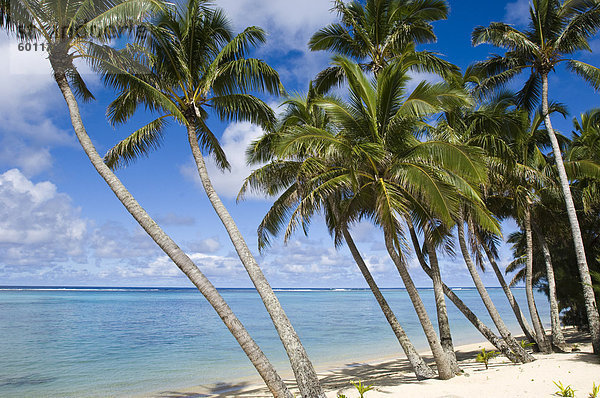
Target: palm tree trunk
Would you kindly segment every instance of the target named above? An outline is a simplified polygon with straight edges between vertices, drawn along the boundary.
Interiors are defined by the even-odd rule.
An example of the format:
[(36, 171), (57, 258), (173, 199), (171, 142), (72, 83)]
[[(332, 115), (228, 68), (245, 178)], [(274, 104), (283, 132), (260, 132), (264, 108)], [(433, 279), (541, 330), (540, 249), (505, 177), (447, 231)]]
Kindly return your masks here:
[[(442, 283), (444, 293), (448, 298), (471, 323), (484, 337), (510, 360), (517, 363), (519, 360), (510, 349), (505, 341), (499, 337), (477, 317), (459, 297), (446, 285)], [(411, 224), (408, 224), (411, 238), (416, 255), (422, 268), (427, 275), (432, 279), (432, 270), (427, 264), (421, 251), (417, 236)]]
[(192, 261), (177, 245), (154, 221), (127, 190), (118, 178), (104, 163), (87, 134), (80, 115), (77, 103), (63, 71), (55, 69), (55, 79), (67, 103), (73, 128), (80, 143), (94, 167), (128, 211), (145, 231), (184, 273), (206, 298), (238, 342), (267, 385), (274, 397), (289, 398), (293, 397), (272, 365), (224, 300), (217, 290)]
[(567, 352), (567, 345), (560, 324), (559, 309), (556, 291), (556, 286), (550, 251), (544, 236), (539, 230), (534, 222), (532, 222), (532, 226), (543, 252), (545, 262), (549, 293), (549, 297), (551, 313), (551, 341), (556, 350)]
[(347, 229), (343, 229), (343, 235), (355, 261), (359, 268), (386, 318), (398, 340), (414, 371), (417, 379), (421, 380), (435, 377), (435, 372), (427, 365), (419, 354), (401, 326), (392, 310), (378, 287)]
[(527, 251), (526, 268), (526, 293), (529, 310), (535, 332), (535, 337), (537, 345), (541, 352), (548, 354), (552, 352), (551, 346), (547, 338), (541, 321), (539, 315), (533, 294), (533, 244), (531, 222), (531, 215), (529, 207), (526, 204), (524, 219), (524, 224), (526, 236)]
[(239, 257), (263, 302), (279, 335), (287, 354), (301, 394), (305, 398), (325, 398), (324, 394), (313, 366), (297, 334), (282, 307), (279, 301), (253, 256), (234, 221), (216, 193), (208, 174), (202, 153), (199, 147), (195, 130), (192, 125), (188, 125), (188, 139), (203, 187), (213, 207), (226, 229)]
[(497, 277), (509, 302), (519, 324), (526, 337), (530, 342), (534, 343), (533, 331), (527, 321), (511, 291), (510, 288), (506, 282), (502, 273), (487, 243), (481, 239), (477, 239), (482, 247), (483, 247), (489, 262)]
[(542, 73), (542, 109), (546, 128), (551, 142), (559, 176), (561, 186), (566, 205), (566, 209), (570, 224), (574, 243), (578, 268), (582, 284), (584, 299), (594, 353), (600, 355), (600, 316), (595, 299), (591, 278), (587, 262), (583, 241), (575, 208), (570, 189), (568, 177), (565, 170), (560, 147), (552, 126), (549, 114), (548, 97), (548, 77), (547, 73)]
[(450, 362), (453, 369), (456, 374), (460, 374), (462, 372), (458, 365), (452, 339), (447, 310), (444, 295), (440, 270), (436, 250), (433, 246), (430, 240), (426, 236), (425, 241), (425, 247), (427, 251), (431, 266), (433, 287), (437, 313), (438, 325), (440, 336), (440, 342), (449, 359)]
[(385, 231), (385, 242), (387, 250), (398, 270), (414, 307), (433, 354), (438, 370), (439, 379), (446, 380), (454, 377), (454, 373), (448, 357), (443, 349), (417, 290), (407, 269), (406, 264), (401, 254), (397, 249), (393, 238), (390, 233)]
[(464, 229), (464, 221), (461, 215), (457, 223), (457, 232), (460, 248), (469, 272), (489, 314), (497, 328), (500, 334), (521, 362), (526, 363), (536, 360), (522, 347), (517, 342), (501, 318), (486, 289), (477, 271), (474, 263), (468, 250), (465, 238)]

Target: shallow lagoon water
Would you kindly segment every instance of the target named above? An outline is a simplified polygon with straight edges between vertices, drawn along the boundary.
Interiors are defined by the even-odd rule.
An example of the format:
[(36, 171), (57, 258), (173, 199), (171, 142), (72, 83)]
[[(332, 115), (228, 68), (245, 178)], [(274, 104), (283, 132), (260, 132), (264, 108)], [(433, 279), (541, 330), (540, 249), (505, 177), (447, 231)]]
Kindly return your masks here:
[[(117, 288), (0, 288), (0, 397), (97, 397), (142, 395), (150, 392), (174, 390), (204, 384), (233, 382), (241, 378), (257, 377), (256, 372), (222, 322), (200, 293), (194, 289)], [(334, 363), (345, 364), (357, 361), (403, 353), (370, 291), (363, 289), (274, 289), (303, 342), (316, 367)], [(251, 289), (220, 289), (221, 293), (275, 366), (283, 373), (290, 373), (285, 353), (256, 292)], [(419, 349), (427, 349), (427, 344), (405, 289), (383, 289), (384, 294), (410, 338)], [(479, 341), (484, 339), (452, 305), (448, 303), (449, 314), (455, 345)], [(455, 288), (456, 292), (485, 323), (493, 326), (474, 288)], [(518, 334), (519, 329), (502, 290), (490, 287), (490, 295), (512, 331)], [(421, 296), (430, 314), (435, 314), (433, 290), (420, 288)], [(549, 307), (545, 295), (537, 293), (538, 308), (545, 323), (549, 321)], [(513, 289), (524, 313), (527, 309), (524, 289)]]

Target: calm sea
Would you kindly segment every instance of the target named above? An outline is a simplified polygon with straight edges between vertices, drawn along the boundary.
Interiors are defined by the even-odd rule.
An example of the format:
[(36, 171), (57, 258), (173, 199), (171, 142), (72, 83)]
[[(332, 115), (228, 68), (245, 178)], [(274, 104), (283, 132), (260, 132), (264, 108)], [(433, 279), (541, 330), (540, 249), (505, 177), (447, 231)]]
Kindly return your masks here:
[[(252, 366), (216, 314), (196, 289), (117, 288), (42, 288), (0, 287), (0, 397), (97, 397), (141, 395), (145, 393), (178, 389), (257, 376)], [(358, 289), (276, 289), (277, 294), (316, 366), (333, 363), (341, 364), (386, 355), (401, 354), (401, 349), (370, 291)], [(278, 370), (286, 374), (290, 370), (283, 349), (256, 292), (249, 289), (221, 289), (221, 293)], [(417, 348), (426, 348), (426, 341), (406, 292), (402, 289), (386, 289), (384, 294)], [(479, 341), (483, 338), (449, 302), (448, 304), (451, 325), (456, 345)], [(455, 291), (488, 325), (492, 324), (475, 290), (464, 287)], [(515, 333), (520, 332), (501, 289), (491, 288), (490, 292), (505, 321)], [(421, 288), (420, 292), (430, 314), (435, 314), (433, 291)], [(549, 320), (547, 299), (541, 294), (537, 294), (538, 307), (545, 323)], [(513, 289), (518, 301), (526, 313), (525, 289)]]

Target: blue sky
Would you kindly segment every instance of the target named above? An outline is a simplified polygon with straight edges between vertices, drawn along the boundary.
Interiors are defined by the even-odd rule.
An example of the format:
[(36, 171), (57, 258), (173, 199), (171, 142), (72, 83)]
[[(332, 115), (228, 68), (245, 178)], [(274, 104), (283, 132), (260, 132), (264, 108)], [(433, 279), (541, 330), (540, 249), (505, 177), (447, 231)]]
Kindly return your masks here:
[[(18, 52), (16, 40), (0, 34), (0, 229), (0, 285), (171, 286), (189, 286), (187, 280), (135, 223), (93, 169), (72, 133), (66, 106), (50, 74), (48, 62), (40, 52)], [(225, 232), (199, 185), (183, 128), (173, 125), (168, 131), (162, 148), (125, 169), (119, 170), (118, 175), (138, 200), (218, 287), (251, 287), (250, 282), (234, 252)], [(336, 19), (329, 11), (331, 3), (325, 0), (221, 0), (216, 4), (225, 9), (238, 31), (249, 25), (262, 26), (269, 34), (269, 41), (254, 53), (278, 69), (287, 91), (303, 91), (312, 77), (327, 64), (330, 56), (325, 53), (310, 53), (305, 45), (315, 31)], [(320, 221), (315, 219), (308, 238), (298, 233), (286, 246), (279, 237), (258, 259), (272, 285), (278, 287), (365, 287), (364, 283), (347, 249), (336, 250)], [(470, 47), (470, 35), (473, 27), (500, 20), (520, 26), (526, 21), (528, 1), (506, 2), (464, 0), (451, 2), (449, 19), (434, 24), (439, 41), (425, 47), (439, 52), (462, 68), (499, 50), (486, 46)], [(233, 167), (231, 173), (223, 174), (209, 163), (213, 183), (256, 254), (256, 228), (271, 203), (268, 199), (253, 197), (236, 204), (235, 197), (243, 179), (250, 172), (243, 155), (246, 145), (261, 134), (260, 129), (247, 123), (222, 124), (212, 118), (211, 126), (218, 135)], [(106, 123), (105, 110), (114, 93), (104, 88), (98, 78), (82, 65), (82, 69), (97, 98), (95, 102), (81, 105), (83, 120), (100, 153), (104, 153), (132, 130), (151, 120), (149, 115), (140, 112), (130, 123), (115, 130)], [(567, 120), (554, 119), (555, 127), (565, 133), (570, 131), (572, 117), (597, 105), (597, 94), (578, 78), (558, 69), (550, 81), (550, 98), (568, 105), (571, 115)], [(387, 256), (380, 231), (364, 222), (352, 230), (357, 243), (380, 285), (384, 287), (401, 287), (401, 280)], [(472, 286), (462, 259), (445, 256), (441, 262), (444, 279), (452, 286)], [(429, 286), (430, 282), (411, 259), (413, 275), (417, 286)], [(579, 58), (598, 66), (600, 58), (595, 54), (579, 54)], [(510, 262), (509, 247), (501, 249), (501, 266)], [(483, 276), (489, 286), (498, 285), (490, 272)], [(504, 224), (505, 235), (516, 228), (511, 221)], [(591, 48), (600, 50), (600, 40), (593, 38)], [(277, 107), (279, 98), (264, 98), (269, 103)], [(418, 74), (415, 81), (432, 77)]]

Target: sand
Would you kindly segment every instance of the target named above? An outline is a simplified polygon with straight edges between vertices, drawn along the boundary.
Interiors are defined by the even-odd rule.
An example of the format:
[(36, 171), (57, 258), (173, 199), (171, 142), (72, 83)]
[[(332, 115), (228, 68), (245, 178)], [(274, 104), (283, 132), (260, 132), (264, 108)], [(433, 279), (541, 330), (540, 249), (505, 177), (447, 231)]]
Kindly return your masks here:
[[(335, 398), (341, 393), (350, 398), (360, 397), (350, 382), (359, 380), (368, 385), (372, 384), (375, 389), (365, 393), (364, 398), (421, 397), (425, 398), (518, 397), (551, 397), (558, 389), (553, 382), (561, 382), (565, 386), (570, 385), (575, 391), (575, 397), (587, 398), (592, 389), (593, 383), (600, 386), (600, 357), (593, 355), (588, 336), (569, 328), (566, 332), (567, 341), (579, 350), (575, 352), (549, 354), (551, 355), (534, 354), (537, 360), (528, 364), (513, 364), (502, 356), (491, 361), (487, 370), (484, 365), (474, 360), (481, 348), (494, 349), (489, 343), (480, 343), (464, 345), (456, 348), (459, 364), (464, 373), (449, 380), (444, 381), (436, 379), (421, 381), (417, 381), (411, 371), (405, 358), (387, 359), (363, 363), (352, 363), (339, 365), (328, 370), (318, 369), (321, 382), (328, 398)], [(183, 391), (172, 391), (155, 394), (154, 397), (209, 397), (213, 398), (236, 397), (271, 397), (264, 385), (254, 384), (258, 381), (242, 381), (225, 385), (201, 386)], [(423, 353), (424, 358), (431, 364), (432, 360), (430, 353)], [(294, 387), (293, 380), (285, 380), (290, 387)]]

